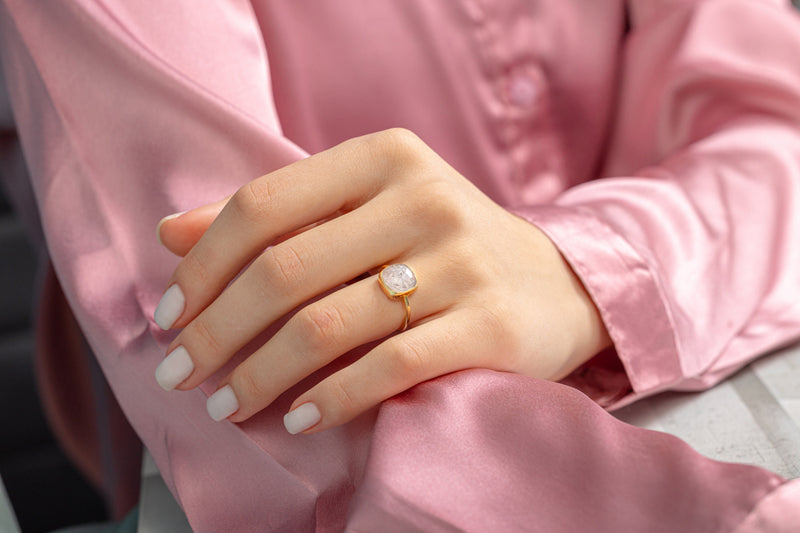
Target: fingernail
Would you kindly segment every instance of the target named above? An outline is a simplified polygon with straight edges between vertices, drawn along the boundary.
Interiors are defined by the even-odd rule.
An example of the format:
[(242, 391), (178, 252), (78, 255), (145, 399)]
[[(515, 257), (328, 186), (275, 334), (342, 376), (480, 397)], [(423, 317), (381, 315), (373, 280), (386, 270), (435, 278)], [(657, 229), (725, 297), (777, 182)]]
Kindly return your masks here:
[(156, 229), (157, 238), (159, 243), (163, 246), (163, 243), (160, 236), (160, 231), (161, 227), (165, 222), (183, 215), (186, 211), (175, 213), (167, 216), (161, 219), (158, 223)]
[(185, 298), (183, 292), (177, 284), (172, 284), (167, 290), (162, 297), (154, 313), (154, 320), (159, 327), (163, 330), (169, 330), (183, 312), (185, 304)]
[(296, 434), (310, 428), (316, 424), (321, 420), (321, 416), (320, 412), (315, 404), (309, 402), (301, 405), (288, 413), (284, 417), (284, 424), (287, 430), (291, 434)]
[(230, 385), (226, 385), (217, 391), (207, 399), (207, 410), (209, 415), (213, 420), (218, 421), (225, 419), (234, 413), (239, 409), (238, 401), (232, 388)]
[(155, 372), (155, 378), (159, 385), (166, 391), (170, 391), (185, 380), (191, 374), (194, 369), (194, 364), (187, 350), (183, 346), (179, 346), (170, 352), (166, 357), (159, 365)]

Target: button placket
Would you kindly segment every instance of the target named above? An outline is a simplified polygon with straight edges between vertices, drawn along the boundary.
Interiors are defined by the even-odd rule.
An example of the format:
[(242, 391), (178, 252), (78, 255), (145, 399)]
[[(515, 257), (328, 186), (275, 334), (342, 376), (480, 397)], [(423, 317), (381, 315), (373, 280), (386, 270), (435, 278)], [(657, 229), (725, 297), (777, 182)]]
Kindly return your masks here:
[(540, 88), (534, 79), (528, 74), (524, 72), (516, 72), (511, 74), (508, 82), (507, 93), (510, 104), (524, 108), (529, 108), (535, 103), (539, 96)]
[(516, 66), (510, 69), (505, 76), (505, 99), (508, 104), (514, 108), (521, 111), (531, 110), (537, 107), (543, 96), (545, 82), (542, 73), (533, 65)]

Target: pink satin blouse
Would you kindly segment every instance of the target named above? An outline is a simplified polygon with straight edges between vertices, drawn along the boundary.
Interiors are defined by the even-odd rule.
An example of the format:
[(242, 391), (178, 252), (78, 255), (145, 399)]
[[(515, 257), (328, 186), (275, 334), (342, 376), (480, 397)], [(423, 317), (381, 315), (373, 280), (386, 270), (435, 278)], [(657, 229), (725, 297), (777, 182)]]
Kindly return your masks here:
[(230, 366), (198, 390), (164, 393), (152, 377), (170, 338), (152, 322), (152, 313), (177, 259), (157, 244), (153, 231), (160, 217), (222, 198), (259, 175), (354, 136), (395, 126), (411, 129), (494, 200), (543, 229), (557, 245), (596, 301), (615, 348), (574, 373), (567, 381), (611, 409), (666, 389), (707, 388), (762, 353), (800, 338), (800, 95), (800, 21), (778, 0), (517, 0), (285, 2), (277, 0), (173, 1), (76, 0), (68, 2), (1, 0), (0, 53), (53, 264), (69, 302), (129, 420), (152, 453), (167, 483), (197, 531), (410, 531), (623, 531), (752, 531), (766, 524), (790, 526), (800, 522), (797, 486), (759, 468), (720, 464), (701, 457), (676, 439), (620, 424), (571, 387), (475, 369), (422, 384), (343, 427), (310, 436), (289, 436), (280, 422), (291, 401), (321, 375), (313, 375), (245, 424), (215, 423), (205, 414), (205, 398)]

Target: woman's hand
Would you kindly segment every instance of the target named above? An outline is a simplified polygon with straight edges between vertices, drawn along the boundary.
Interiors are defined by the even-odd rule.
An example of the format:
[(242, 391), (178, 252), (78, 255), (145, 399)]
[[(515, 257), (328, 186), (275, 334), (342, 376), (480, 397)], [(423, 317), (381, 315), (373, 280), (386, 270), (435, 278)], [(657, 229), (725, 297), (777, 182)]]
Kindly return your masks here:
[[(342, 287), (300, 309), (278, 332), (229, 374), (207, 402), (213, 418), (241, 422), (272, 403), (285, 389), (354, 348), (379, 339), (386, 339), (357, 361), (328, 377), (296, 399), (285, 421), (290, 432), (314, 432), (342, 424), (376, 404), (420, 382), (460, 369), (481, 367), (559, 380), (611, 342), (591, 300), (550, 240), (534, 226), (499, 207), (407, 130), (392, 130), (353, 139), (246, 184), (229, 199), (162, 221), (158, 235), (168, 248), (184, 257), (174, 272), (154, 317), (161, 328), (182, 328), (155, 374), (163, 388), (187, 390), (199, 385), (264, 329), (297, 307), (334, 288)], [(411, 318), (408, 329), (398, 332), (407, 315), (403, 300), (388, 298), (373, 275), (343, 286), (352, 279), (394, 263), (409, 265), (417, 275), (419, 289), (408, 297)]]

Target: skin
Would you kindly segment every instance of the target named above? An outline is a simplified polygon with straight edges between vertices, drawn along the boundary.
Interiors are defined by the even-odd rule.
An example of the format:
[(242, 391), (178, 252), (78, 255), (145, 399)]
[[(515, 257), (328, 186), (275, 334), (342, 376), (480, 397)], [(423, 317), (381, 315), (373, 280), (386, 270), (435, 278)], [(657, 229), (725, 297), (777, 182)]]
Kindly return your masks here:
[[(396, 129), (356, 138), (252, 181), (227, 199), (161, 222), (158, 235), (163, 245), (183, 257), (166, 286), (180, 285), (187, 304), (173, 328), (183, 328), (166, 352), (183, 344), (191, 355), (196, 369), (177, 389), (186, 391), (199, 385), (261, 331), (299, 305), (366, 272), (372, 273), (305, 307), (221, 382), (232, 385), (240, 408), (228, 420), (243, 422), (300, 380), (355, 347), (380, 339), (384, 340), (360, 359), (325, 379), (295, 400), (291, 409), (312, 401), (322, 414), (321, 421), (304, 433), (313, 433), (345, 423), (372, 406), (423, 381), (460, 369), (483, 367), (557, 381), (610, 344), (609, 336), (589, 295), (553, 244), (537, 227), (499, 207), (408, 130)], [(415, 269), (420, 289), (410, 296), (411, 324), (405, 332), (396, 332), (404, 317), (404, 306), (384, 295), (374, 275), (383, 264), (404, 263)], [(246, 266), (240, 277), (225, 290), (230, 281)]]

